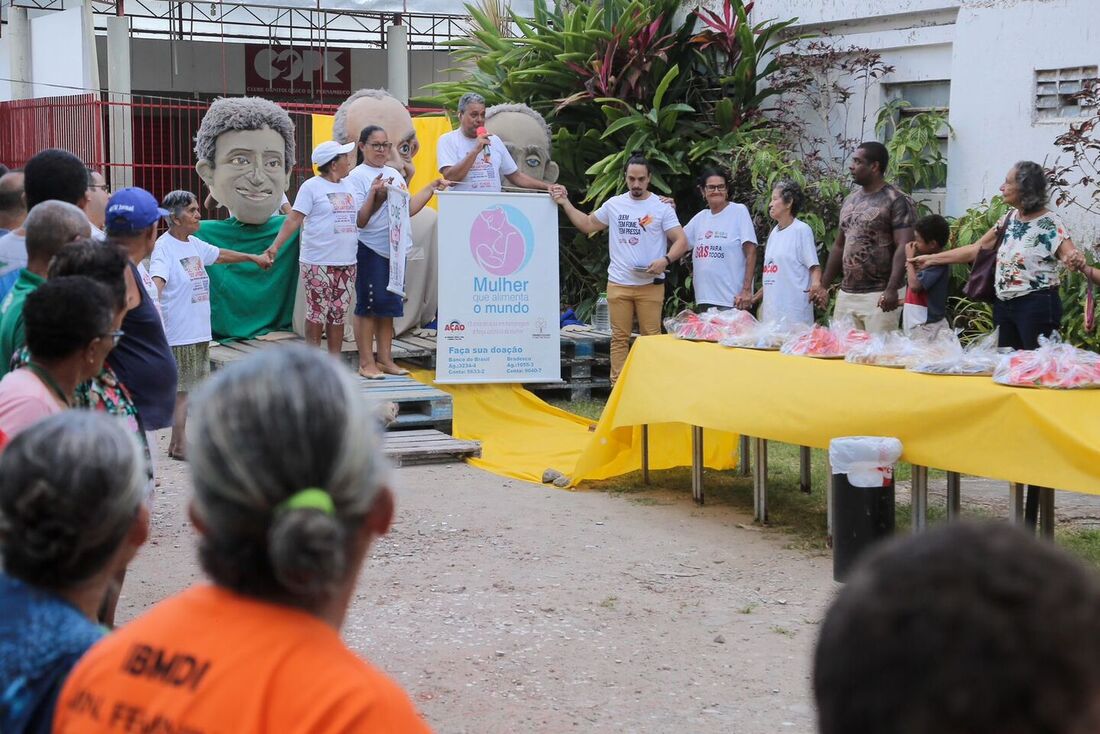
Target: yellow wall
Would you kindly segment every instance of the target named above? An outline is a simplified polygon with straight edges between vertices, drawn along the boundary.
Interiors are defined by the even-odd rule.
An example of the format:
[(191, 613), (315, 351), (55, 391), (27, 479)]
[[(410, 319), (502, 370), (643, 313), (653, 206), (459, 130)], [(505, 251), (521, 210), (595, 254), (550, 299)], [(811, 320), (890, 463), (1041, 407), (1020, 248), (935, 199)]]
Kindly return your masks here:
[[(410, 191), (416, 192), (439, 176), (436, 159), (436, 145), (439, 138), (452, 130), (449, 119), (444, 116), (424, 116), (413, 118), (413, 121), (420, 147), (413, 161), (416, 169), (416, 174), (410, 185)], [(334, 116), (314, 114), (312, 118), (312, 140), (316, 143), (332, 139), (333, 124)], [(436, 200), (434, 196), (427, 205), (436, 208)]]

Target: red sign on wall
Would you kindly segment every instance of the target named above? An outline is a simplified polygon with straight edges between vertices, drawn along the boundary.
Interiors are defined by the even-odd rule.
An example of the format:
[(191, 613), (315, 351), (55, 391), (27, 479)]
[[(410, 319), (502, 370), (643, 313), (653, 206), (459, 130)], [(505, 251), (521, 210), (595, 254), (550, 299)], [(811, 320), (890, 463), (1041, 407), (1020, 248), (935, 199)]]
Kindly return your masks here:
[(350, 77), (350, 49), (254, 45), (246, 45), (246, 93), (259, 95), (275, 93), (282, 94), (322, 93), (337, 95), (349, 95), (351, 90)]

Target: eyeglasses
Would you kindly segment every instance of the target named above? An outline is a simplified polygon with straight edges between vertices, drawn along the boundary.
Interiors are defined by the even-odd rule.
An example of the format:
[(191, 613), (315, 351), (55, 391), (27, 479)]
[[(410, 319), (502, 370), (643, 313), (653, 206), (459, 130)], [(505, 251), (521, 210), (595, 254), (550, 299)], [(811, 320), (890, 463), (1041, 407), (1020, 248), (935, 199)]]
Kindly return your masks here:
[(114, 330), (104, 334), (99, 337), (101, 339), (108, 338), (112, 338), (112, 348), (116, 346), (124, 335), (124, 331), (120, 330)]
[(706, 192), (722, 192), (727, 190), (726, 184), (720, 184), (718, 185), (705, 185), (704, 188)]
[(89, 184), (86, 188), (90, 190), (95, 189), (102, 189), (104, 193), (110, 194), (110, 186), (107, 184), (98, 185), (96, 184)]
[(391, 142), (383, 142), (381, 143), (378, 142), (374, 143), (368, 143), (369, 147), (377, 151), (384, 151), (388, 150), (393, 147)]

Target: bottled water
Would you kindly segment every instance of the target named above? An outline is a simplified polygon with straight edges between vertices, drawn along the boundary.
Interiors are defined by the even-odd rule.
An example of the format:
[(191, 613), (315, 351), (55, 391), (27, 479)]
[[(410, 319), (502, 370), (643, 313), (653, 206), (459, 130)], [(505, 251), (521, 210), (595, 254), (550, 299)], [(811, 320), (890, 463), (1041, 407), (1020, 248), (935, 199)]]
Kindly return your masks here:
[(592, 323), (592, 327), (597, 330), (610, 332), (611, 328), (610, 326), (609, 309), (606, 293), (602, 292), (597, 300), (593, 314)]

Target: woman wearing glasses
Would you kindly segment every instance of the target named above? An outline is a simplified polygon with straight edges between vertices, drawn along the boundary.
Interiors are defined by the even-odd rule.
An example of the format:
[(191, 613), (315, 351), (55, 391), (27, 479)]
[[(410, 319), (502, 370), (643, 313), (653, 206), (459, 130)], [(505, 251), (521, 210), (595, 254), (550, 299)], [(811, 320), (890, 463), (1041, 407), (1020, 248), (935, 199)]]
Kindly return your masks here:
[(28, 358), (26, 363), (0, 380), (0, 446), (25, 429), (42, 419), (74, 406), (77, 387), (101, 373), (105, 359), (121, 335), (120, 326), (124, 312), (118, 308), (117, 299), (106, 286), (86, 276), (68, 276), (49, 279), (27, 298), (24, 313)]
[(195, 237), (201, 221), (200, 205), (196, 196), (188, 191), (176, 190), (166, 195), (161, 205), (168, 213), (169, 230), (158, 238), (150, 259), (150, 275), (157, 289), (167, 339), (177, 365), (178, 381), (174, 418), (168, 452), (170, 458), (185, 459), (185, 438), (187, 394), (209, 375), (209, 343), (211, 339), (210, 279), (205, 266), (217, 264), (252, 263), (266, 270), (272, 265), (267, 255), (253, 255), (213, 246)]
[(739, 308), (748, 309), (752, 304), (757, 238), (749, 211), (744, 205), (729, 201), (729, 178), (724, 171), (708, 167), (700, 174), (698, 187), (708, 207), (695, 215), (685, 228), (693, 264), (693, 283), (698, 310)]
[[(390, 281), (390, 212), (389, 197), (409, 197), (403, 175), (386, 164), (392, 144), (382, 126), (370, 125), (362, 130), (359, 138), (357, 159), (359, 164), (347, 177), (359, 205), (356, 224), (359, 228), (357, 258), (355, 315), (357, 319), (356, 333), (359, 349), (359, 375), (369, 379), (383, 379), (386, 374), (403, 375), (409, 372), (394, 363), (392, 355), (393, 319), (403, 315), (403, 297), (386, 289)], [(408, 200), (407, 218), (416, 215), (437, 191), (450, 186), (451, 182), (437, 178)], [(377, 346), (377, 355), (371, 348)]]

